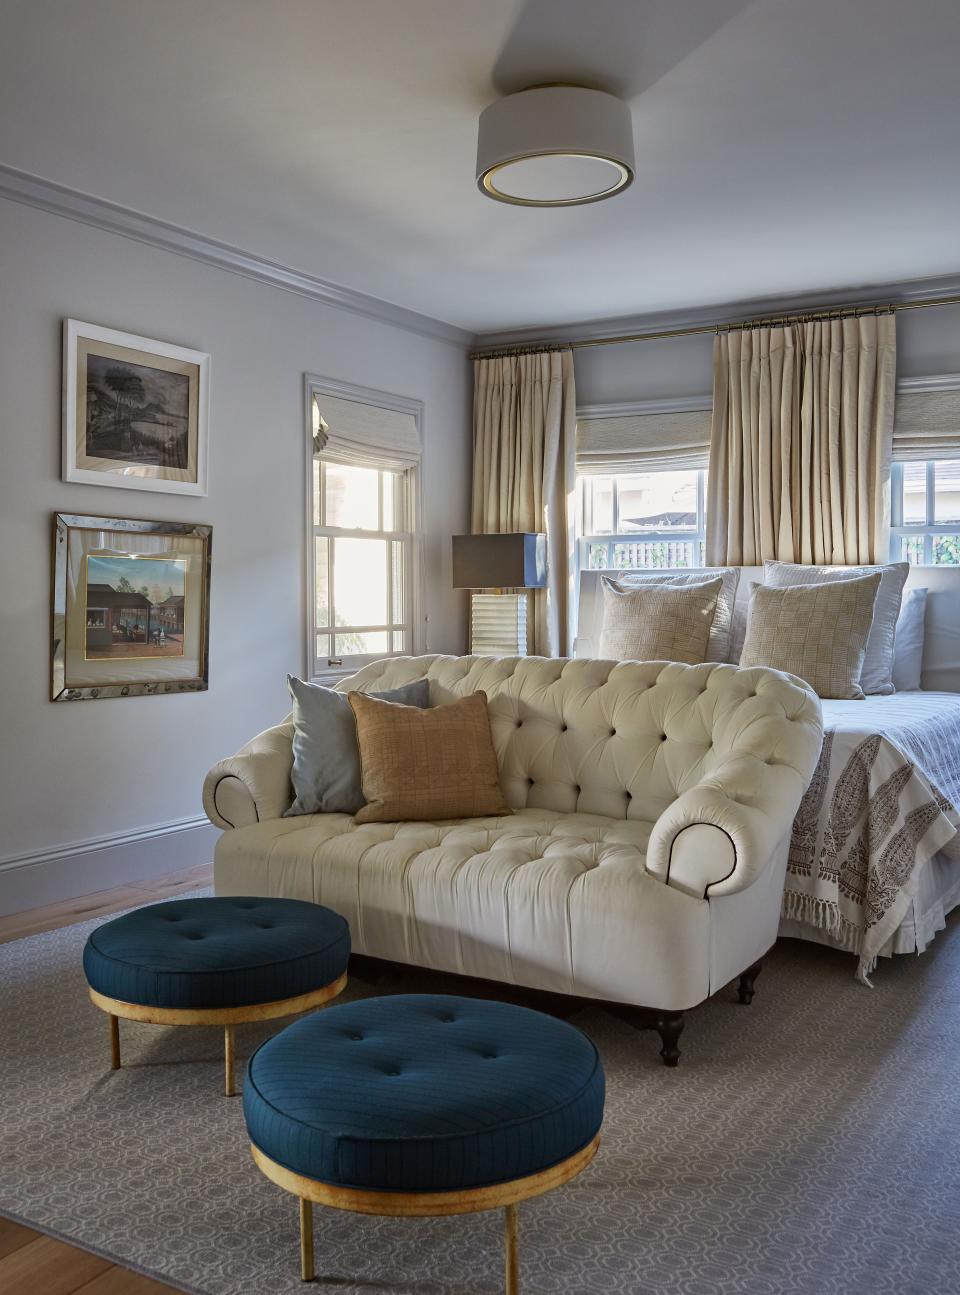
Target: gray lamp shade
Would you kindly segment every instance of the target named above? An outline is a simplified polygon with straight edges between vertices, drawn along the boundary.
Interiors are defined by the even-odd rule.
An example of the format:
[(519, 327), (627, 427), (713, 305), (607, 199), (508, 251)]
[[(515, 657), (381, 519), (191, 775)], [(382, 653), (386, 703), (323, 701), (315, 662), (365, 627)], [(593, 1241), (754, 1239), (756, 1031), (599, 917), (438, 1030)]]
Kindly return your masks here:
[(453, 587), (458, 589), (523, 588), (542, 588), (546, 586), (547, 570), (545, 533), (513, 533), (453, 536)]

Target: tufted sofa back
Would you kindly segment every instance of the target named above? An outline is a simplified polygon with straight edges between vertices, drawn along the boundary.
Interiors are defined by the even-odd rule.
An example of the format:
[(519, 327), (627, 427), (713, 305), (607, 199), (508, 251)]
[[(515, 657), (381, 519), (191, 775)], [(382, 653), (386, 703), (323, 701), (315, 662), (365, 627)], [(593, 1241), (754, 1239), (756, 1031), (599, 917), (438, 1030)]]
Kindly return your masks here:
[(575, 659), (424, 656), (393, 658), (373, 663), (337, 686), (341, 690), (380, 691), (424, 677), (429, 678), (432, 704), (442, 704), (482, 690), (486, 693), (505, 800), (514, 808), (534, 808), (654, 821), (687, 789), (734, 764), (744, 803), (783, 791), (793, 796), (798, 774), (806, 785), (811, 767), (811, 744), (820, 741), (820, 705), (813, 691), (801, 681), (765, 667), (743, 669), (730, 665), (693, 665)]

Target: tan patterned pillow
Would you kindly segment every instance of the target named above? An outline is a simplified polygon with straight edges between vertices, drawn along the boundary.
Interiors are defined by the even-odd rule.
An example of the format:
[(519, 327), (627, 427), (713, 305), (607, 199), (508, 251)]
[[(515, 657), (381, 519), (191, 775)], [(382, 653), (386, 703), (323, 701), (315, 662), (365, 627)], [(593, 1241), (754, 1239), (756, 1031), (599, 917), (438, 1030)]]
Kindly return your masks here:
[(427, 709), (381, 701), (355, 691), (347, 695), (356, 718), (363, 794), (368, 803), (354, 816), (357, 823), (466, 818), (510, 813), (500, 790), (498, 764), (492, 740), (485, 692), (479, 691), (459, 701)]
[(698, 664), (706, 659), (708, 641), (723, 583), (722, 577), (695, 585), (654, 584), (627, 587), (608, 577), (602, 577), (603, 615), (599, 649), (600, 658), (619, 660), (668, 661)]
[(881, 576), (880, 572), (843, 582), (776, 587), (757, 584), (752, 586), (746, 634), (740, 666), (766, 665), (798, 676), (810, 684), (822, 699), (863, 699), (864, 695), (859, 682)]

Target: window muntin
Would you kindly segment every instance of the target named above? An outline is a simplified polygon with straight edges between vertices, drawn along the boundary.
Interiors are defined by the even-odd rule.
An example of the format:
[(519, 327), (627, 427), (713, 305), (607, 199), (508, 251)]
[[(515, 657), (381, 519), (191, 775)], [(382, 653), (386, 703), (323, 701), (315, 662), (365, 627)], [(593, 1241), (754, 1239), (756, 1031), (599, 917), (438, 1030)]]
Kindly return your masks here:
[(412, 652), (411, 570), (413, 558), (413, 511), (414, 469), (397, 470), (380, 467), (372, 460), (363, 463), (339, 461), (335, 456), (321, 455), (313, 458), (312, 507), (313, 571), (313, 620), (311, 676), (338, 670), (354, 670), (373, 658)]
[(960, 459), (893, 463), (891, 474), (891, 561), (909, 561), (916, 565), (960, 565)]
[(705, 525), (704, 510), (706, 470), (680, 469), (653, 472), (599, 476), (580, 476), (580, 513), (579, 564), (582, 569), (615, 569), (698, 568), (705, 564)]

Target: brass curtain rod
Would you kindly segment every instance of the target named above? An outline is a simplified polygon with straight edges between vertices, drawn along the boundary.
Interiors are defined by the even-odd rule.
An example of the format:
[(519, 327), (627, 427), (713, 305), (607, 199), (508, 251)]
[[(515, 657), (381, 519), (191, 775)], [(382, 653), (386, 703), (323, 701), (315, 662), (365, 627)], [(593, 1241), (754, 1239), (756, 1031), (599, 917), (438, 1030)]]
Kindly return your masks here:
[(710, 333), (718, 333), (762, 326), (782, 326), (788, 324), (852, 317), (960, 304), (960, 294), (895, 303), (827, 308), (794, 314), (766, 316), (727, 323), (709, 324), (593, 339), (584, 339), (560, 342), (526, 343), (513, 346), (507, 345), (469, 352), (468, 359), (494, 358), (514, 355), (625, 344)]

